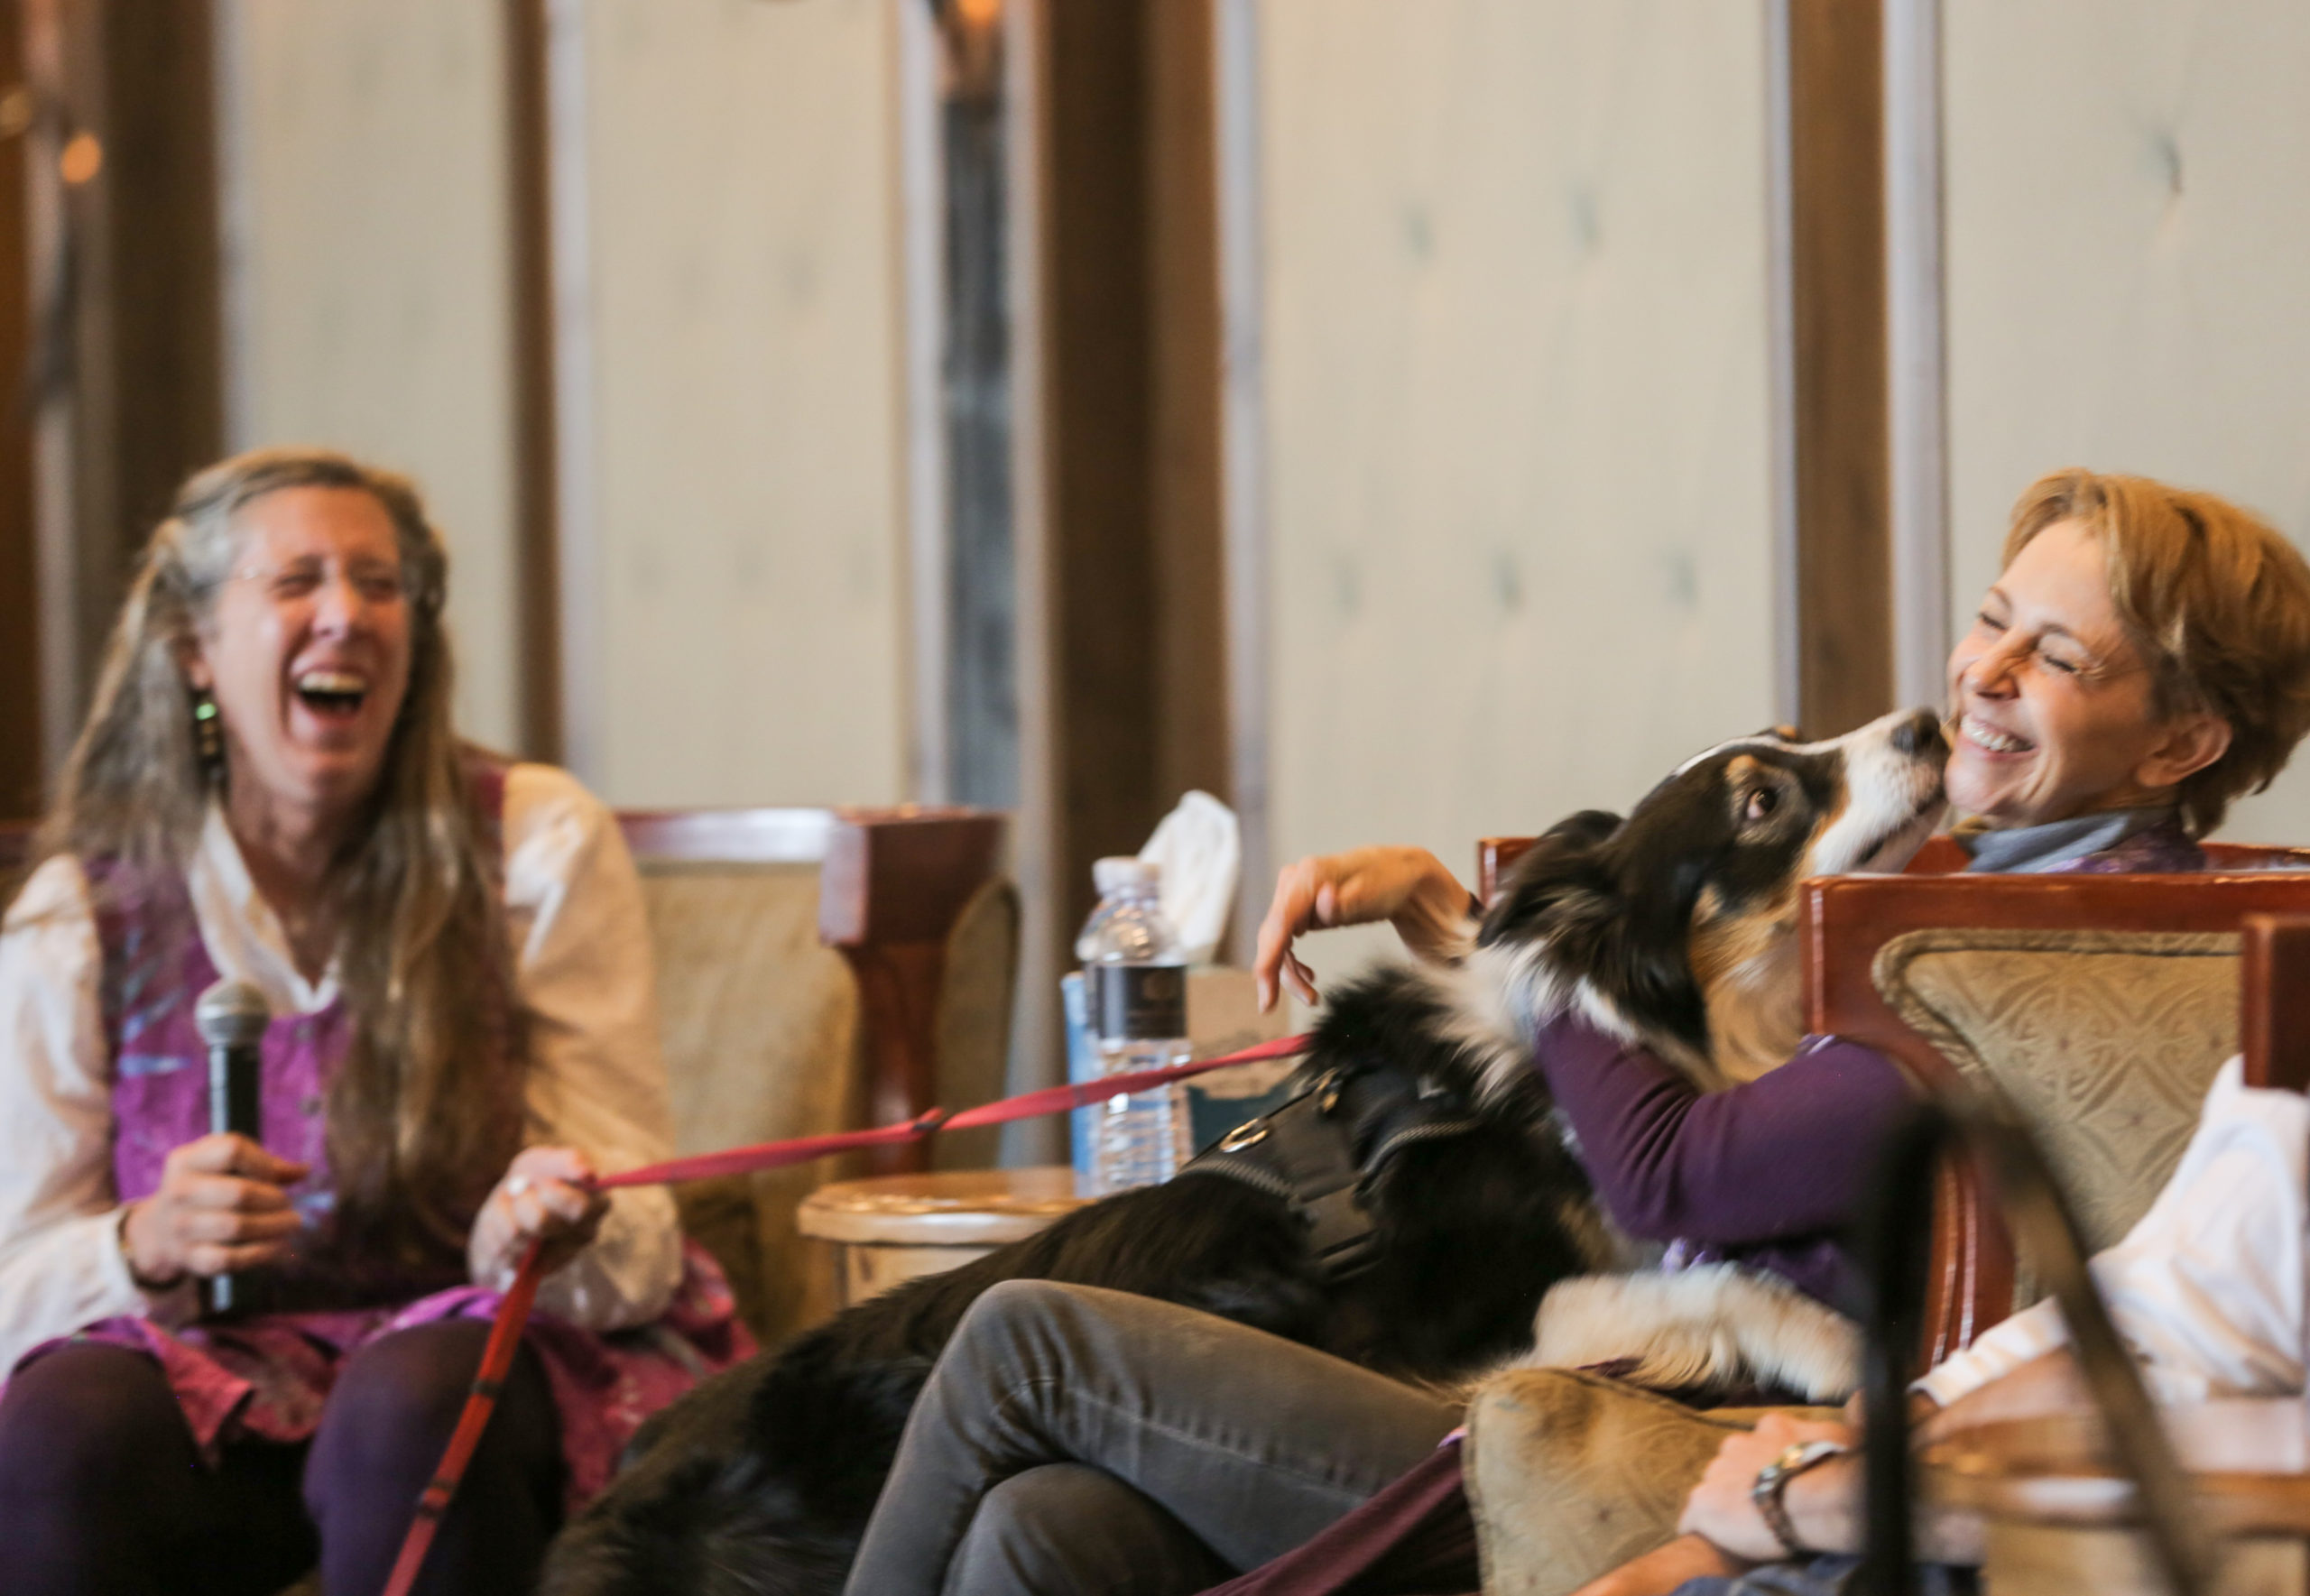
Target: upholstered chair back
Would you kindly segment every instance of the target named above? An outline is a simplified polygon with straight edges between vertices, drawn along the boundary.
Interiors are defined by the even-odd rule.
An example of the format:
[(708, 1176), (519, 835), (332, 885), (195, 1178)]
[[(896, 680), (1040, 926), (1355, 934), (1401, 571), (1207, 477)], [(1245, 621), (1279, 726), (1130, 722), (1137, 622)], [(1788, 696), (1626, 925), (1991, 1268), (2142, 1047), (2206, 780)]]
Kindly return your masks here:
[[(1006, 1061), (1018, 933), (1018, 897), (1007, 881), (990, 874), (969, 890), (943, 932), (943, 976), (921, 990), (861, 984), (851, 958), (821, 941), (823, 863), (836, 827), (859, 819), (815, 809), (626, 817), (649, 913), (678, 1151), (690, 1153), (850, 1129), (877, 1121), (874, 1031), (901, 1019), (889, 1010), (928, 1001), (938, 1098), (959, 1107), (1000, 1095)], [(821, 1162), (677, 1186), (685, 1230), (714, 1253), (732, 1279), (745, 1319), (765, 1341), (776, 1341), (831, 1310), (830, 1278), (793, 1226), (796, 1205), (824, 1181), (864, 1172), (858, 1163)], [(938, 1139), (930, 1155), (940, 1167), (992, 1162), (993, 1131)]]
[[(1968, 927), (1917, 930), (1892, 938), (1877, 952), (1871, 978), (1889, 1007), (1964, 1077), (2000, 1088), (2036, 1134), (2071, 1202), (2090, 1251), (2113, 1244), (2139, 1219), (2179, 1161), (2215, 1071), (2238, 1050), (2239, 936), (2231, 932)], [(2037, 1292), (2023, 1278), (2012, 1306), (2025, 1305)]]
[[(863, 1112), (856, 988), (842, 958), (816, 937), (818, 872), (816, 864), (644, 859), (641, 865), (656, 964), (661, 1021), (679, 1152), (690, 1153), (849, 1128)], [(744, 1315), (758, 1334), (774, 1335), (808, 1315), (810, 1282), (790, 1221), (794, 1205), (828, 1175), (823, 1167), (809, 1165), (684, 1185), (674, 1189), (686, 1231), (714, 1254), (732, 1279)]]

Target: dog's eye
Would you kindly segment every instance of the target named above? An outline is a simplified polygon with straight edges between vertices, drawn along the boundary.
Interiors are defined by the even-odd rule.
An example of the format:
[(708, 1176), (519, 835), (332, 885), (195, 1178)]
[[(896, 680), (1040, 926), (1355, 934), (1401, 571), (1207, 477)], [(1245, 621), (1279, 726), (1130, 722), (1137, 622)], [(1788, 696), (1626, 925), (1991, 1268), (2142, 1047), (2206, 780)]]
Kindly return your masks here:
[(1770, 815), (1778, 805), (1778, 792), (1770, 788), (1759, 788), (1750, 793), (1746, 801), (1745, 816), (1750, 821), (1760, 820)]

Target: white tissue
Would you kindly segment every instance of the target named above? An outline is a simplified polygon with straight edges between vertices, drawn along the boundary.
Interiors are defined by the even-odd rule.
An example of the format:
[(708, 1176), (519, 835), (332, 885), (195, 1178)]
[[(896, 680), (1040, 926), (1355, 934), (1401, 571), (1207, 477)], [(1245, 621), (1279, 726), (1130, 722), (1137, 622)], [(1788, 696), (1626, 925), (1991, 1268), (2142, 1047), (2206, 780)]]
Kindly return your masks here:
[(1157, 827), (1138, 856), (1160, 866), (1160, 899), (1164, 917), (1179, 938), (1189, 964), (1211, 963), (1233, 907), (1241, 869), (1242, 852), (1238, 820), (1230, 807), (1206, 792), (1191, 789)]

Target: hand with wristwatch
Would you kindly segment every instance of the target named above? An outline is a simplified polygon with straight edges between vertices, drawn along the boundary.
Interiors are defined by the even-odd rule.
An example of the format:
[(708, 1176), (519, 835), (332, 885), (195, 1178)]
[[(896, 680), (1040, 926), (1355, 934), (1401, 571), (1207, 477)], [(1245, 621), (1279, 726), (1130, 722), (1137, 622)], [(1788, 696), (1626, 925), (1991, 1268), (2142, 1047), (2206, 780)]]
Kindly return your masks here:
[[(1805, 1535), (1806, 1513), (1793, 1512), (1789, 1492), (1794, 1482), (1854, 1450), (1859, 1433), (1846, 1424), (1803, 1419), (1779, 1413), (1766, 1413), (1751, 1431), (1729, 1435), (1688, 1499), (1678, 1527), (1681, 1533), (1701, 1535), (1728, 1554), (1752, 1562), (1772, 1562), (1802, 1557), (1840, 1545), (1842, 1534)], [(1834, 1499), (1840, 1519), (1851, 1509), (1843, 1492), (1832, 1492), (1830, 1499), (1807, 1498), (1816, 1512), (1823, 1499)]]
[(1792, 1522), (1783, 1499), (1789, 1482), (1816, 1466), (1853, 1452), (1850, 1442), (1825, 1437), (1789, 1443), (1758, 1471), (1749, 1492), (1752, 1505), (1789, 1558), (1800, 1558), (1811, 1552)]

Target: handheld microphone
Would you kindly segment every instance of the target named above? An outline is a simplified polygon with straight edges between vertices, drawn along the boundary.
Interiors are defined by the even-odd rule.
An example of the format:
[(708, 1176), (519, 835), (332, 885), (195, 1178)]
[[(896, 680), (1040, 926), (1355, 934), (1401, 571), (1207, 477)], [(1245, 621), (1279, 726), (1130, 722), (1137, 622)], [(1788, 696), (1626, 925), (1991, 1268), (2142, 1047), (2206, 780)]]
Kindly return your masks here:
[[(208, 1052), (209, 1127), (211, 1133), (236, 1133), (261, 1142), (261, 1044), (272, 1015), (263, 993), (245, 982), (219, 981), (204, 992), (195, 1005), (195, 1026)], [(201, 1281), (204, 1311), (211, 1315), (229, 1314), (246, 1302), (236, 1294), (235, 1277), (224, 1273)]]

